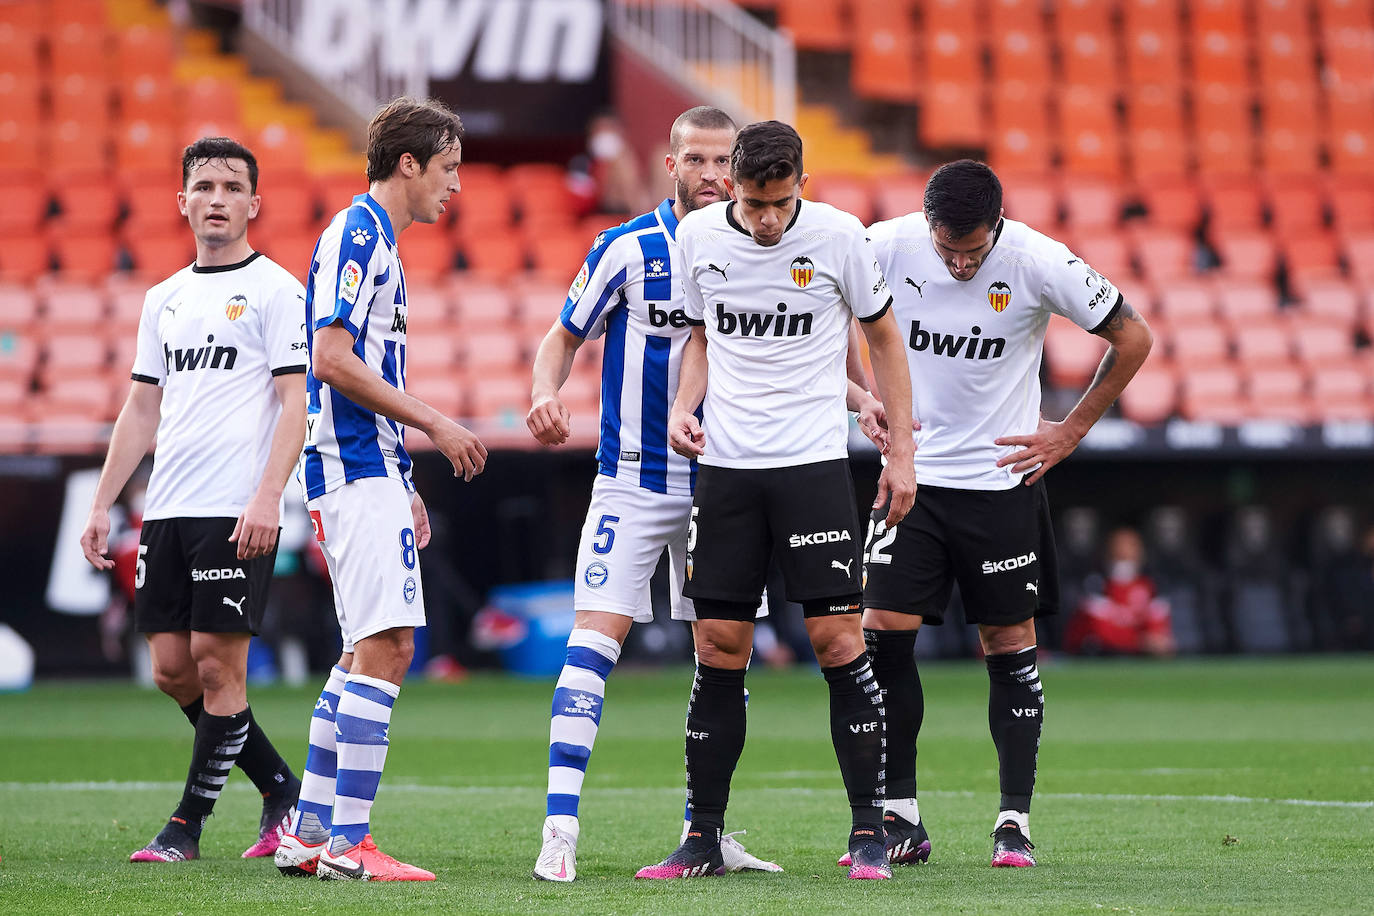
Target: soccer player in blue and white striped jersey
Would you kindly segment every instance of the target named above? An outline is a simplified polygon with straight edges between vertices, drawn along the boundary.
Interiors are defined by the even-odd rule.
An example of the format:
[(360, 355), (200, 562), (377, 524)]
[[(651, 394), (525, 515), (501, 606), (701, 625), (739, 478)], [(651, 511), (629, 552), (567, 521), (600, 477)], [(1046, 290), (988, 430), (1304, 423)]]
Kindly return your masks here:
[[(538, 442), (557, 446), (569, 438), (571, 417), (558, 393), (584, 340), (604, 337), (598, 473), (580, 541), (574, 596), (576, 619), (552, 703), (547, 808), (542, 847), (533, 875), (541, 879), (566, 883), (575, 879), (581, 789), (601, 716), (606, 682), (633, 622), (653, 620), (648, 583), (665, 548), (669, 552), (673, 619), (695, 620), (690, 600), (680, 597), (696, 465), (668, 448), (667, 414), (675, 395), (682, 350), (691, 333), (683, 307), (675, 233), (678, 221), (690, 211), (725, 198), (723, 183), (736, 124), (721, 110), (704, 106), (685, 111), (673, 124), (665, 164), (677, 191), (652, 211), (598, 235), (571, 286), (564, 307), (539, 348), (533, 370), (532, 406), (526, 422)], [(737, 866), (776, 870), (735, 845)]]
[(461, 120), (440, 102), (399, 98), (377, 114), (368, 130), (368, 191), (335, 217), (318, 242), (312, 258), (305, 313), (309, 360), (306, 446), (300, 467), (310, 514), (330, 572), (344, 652), (316, 704), (297, 815), (275, 858), (285, 874), (380, 880), (434, 880), (432, 872), (396, 861), (378, 850), (370, 834), (369, 817), (385, 761), (391, 710), (413, 654), (413, 629), (426, 623), (418, 553), (430, 540), (427, 512), (411, 481), (403, 426), (421, 428), (466, 481), (482, 471), (487, 452), (475, 435), (405, 391), (407, 297), (397, 237), (414, 222), (435, 223), (459, 185)]

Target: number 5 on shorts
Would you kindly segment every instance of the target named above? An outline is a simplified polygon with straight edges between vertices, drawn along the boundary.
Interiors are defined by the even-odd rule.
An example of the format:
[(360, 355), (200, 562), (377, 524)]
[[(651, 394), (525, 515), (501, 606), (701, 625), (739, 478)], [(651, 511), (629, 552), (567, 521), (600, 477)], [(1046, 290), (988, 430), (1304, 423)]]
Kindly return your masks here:
[(594, 537), (605, 539), (590, 545), (593, 552), (603, 555), (611, 551), (615, 537), (615, 530), (610, 526), (620, 521), (620, 517), (611, 515), (603, 515), (599, 521)]

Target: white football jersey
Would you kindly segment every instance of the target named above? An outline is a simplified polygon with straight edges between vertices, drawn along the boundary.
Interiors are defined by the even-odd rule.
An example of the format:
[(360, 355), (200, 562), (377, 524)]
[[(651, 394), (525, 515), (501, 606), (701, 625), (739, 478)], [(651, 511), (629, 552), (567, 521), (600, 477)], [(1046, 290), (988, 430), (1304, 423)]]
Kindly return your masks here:
[(707, 438), (701, 464), (740, 468), (784, 467), (848, 457), (845, 358), (851, 317), (876, 321), (892, 301), (859, 219), (822, 202), (802, 201), (777, 245), (760, 247), (733, 216), (734, 202), (719, 202), (687, 215), (678, 228), (687, 316), (705, 327), (709, 366), (703, 426)]
[(895, 315), (905, 339), (913, 393), (913, 415), (922, 425), (915, 435), (917, 483), (974, 490), (1002, 490), (1016, 485), (1022, 475), (995, 463), (1018, 447), (994, 445), (996, 438), (1034, 433), (1039, 422), (1041, 397), (1039, 374), (1045, 334), (1052, 312), (1062, 315), (1089, 332), (1101, 327), (1114, 315), (1123, 299), (1117, 288), (1059, 242), (1019, 222), (1004, 218), (994, 245), (974, 277), (966, 281), (955, 280), (934, 248), (924, 214), (918, 212), (870, 226), (870, 237), (883, 272), (892, 284)]
[[(368, 195), (356, 195), (350, 207), (337, 213), (318, 241), (312, 259), (302, 320), (308, 320), (307, 339), (312, 357), (315, 331), (338, 322), (355, 340), (354, 352), (372, 372), (397, 389), (405, 391), (407, 304), (404, 276), (392, 226), (384, 208)], [(354, 402), (315, 377), (312, 371), (307, 377), (307, 433), (300, 469), (307, 500), (315, 498), (353, 480), (371, 477), (391, 477), (399, 480), (411, 491), (411, 459), (404, 447), (404, 426)]]
[(668, 413), (677, 391), (682, 352), (691, 332), (681, 301), (681, 285), (676, 276), (679, 255), (674, 236), (678, 223), (669, 198), (654, 210), (599, 234), (570, 288), (560, 319), (566, 330), (582, 339), (604, 338), (601, 397), (601, 424), (597, 456), (599, 473), (660, 493), (692, 495), (696, 464), (668, 448)]
[(241, 262), (220, 267), (188, 266), (148, 291), (142, 311), (132, 379), (164, 387), (154, 463), (146, 494), (145, 520), (181, 517), (238, 517), (262, 480), (280, 408), (273, 376), (305, 372), (304, 288), (289, 272), (258, 252)]

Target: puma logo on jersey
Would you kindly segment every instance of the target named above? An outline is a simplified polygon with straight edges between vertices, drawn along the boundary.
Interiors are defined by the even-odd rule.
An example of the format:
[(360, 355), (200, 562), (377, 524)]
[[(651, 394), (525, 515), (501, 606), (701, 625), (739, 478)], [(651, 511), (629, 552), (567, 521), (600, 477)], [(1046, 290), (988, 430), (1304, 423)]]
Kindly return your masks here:
[(852, 558), (846, 563), (841, 563), (837, 560), (831, 560), (831, 568), (839, 569), (845, 572), (847, 576), (852, 576), (850, 567), (852, 566), (853, 558)]
[(943, 334), (937, 331), (929, 331), (921, 328), (919, 319), (912, 322), (908, 343), (910, 348), (918, 352), (923, 352), (929, 349), (936, 355), (954, 358), (976, 359), (983, 360), (1000, 358), (1006, 345), (1006, 338), (981, 338), (982, 328), (976, 325), (971, 328), (971, 335), (963, 335)]
[(916, 290), (920, 298), (923, 298), (923, 287), (929, 280), (923, 281), (919, 284), (913, 281), (910, 277), (906, 277), (905, 282)]
[[(983, 575), (1014, 570), (1028, 565), (1036, 561), (1036, 555), (1033, 551), (1027, 554), (996, 561), (983, 561), (981, 568)], [(1035, 591), (1038, 595), (1038, 586)]]
[(727, 310), (724, 303), (717, 303), (717, 325), (721, 334), (738, 334), (744, 337), (788, 337), (805, 336), (811, 333), (814, 315), (809, 312), (786, 315), (787, 304), (779, 302), (776, 307), (779, 314), (762, 314), (755, 312), (733, 313)]
[(718, 266), (713, 263), (708, 263), (707, 267), (708, 271), (718, 272), (721, 275), (723, 280), (728, 280), (728, 276), (725, 274), (730, 265), (728, 261), (724, 268)]
[(1038, 584), (1034, 583), (1026, 583), (1026, 590), (1038, 594)]
[(222, 604), (228, 606), (233, 607), (242, 617), (243, 615), (242, 605), (246, 600), (246, 596), (240, 598), (238, 602), (235, 602), (226, 596), (222, 598)]
[[(173, 349), (164, 342), (165, 367), (167, 371), (188, 371), (207, 368), (233, 370), (237, 357), (237, 348), (232, 346), (211, 346), (183, 349)], [(213, 344), (214, 335), (207, 335), (207, 344)]]

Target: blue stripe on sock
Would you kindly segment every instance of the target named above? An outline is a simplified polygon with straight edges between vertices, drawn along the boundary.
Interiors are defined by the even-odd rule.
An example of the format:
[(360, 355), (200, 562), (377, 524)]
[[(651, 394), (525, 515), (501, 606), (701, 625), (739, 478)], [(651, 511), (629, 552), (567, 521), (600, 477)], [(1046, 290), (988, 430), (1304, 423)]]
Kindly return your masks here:
[(330, 778), (335, 776), (337, 769), (337, 753), (313, 744), (308, 746), (305, 771), (315, 775)]
[(297, 807), (301, 813), (315, 815), (325, 829), (330, 829), (332, 825), (332, 804), (325, 805), (310, 801), (302, 798), (298, 800)]
[(370, 801), (375, 799), (382, 774), (381, 771), (368, 770), (364, 771), (344, 769), (340, 769), (337, 774), (336, 783), (336, 796), (342, 796)]
[(591, 648), (579, 646), (568, 646), (565, 664), (595, 672), (604, 680), (608, 677), (615, 666), (615, 662)]
[(591, 753), (591, 748), (579, 745), (556, 742), (550, 745), (549, 762), (549, 767), (569, 767), (585, 772)]
[(345, 684), (345, 691), (389, 708), (394, 706), (395, 698), (381, 689), (360, 682), (350, 681)]
[(358, 745), (389, 745), (386, 723), (347, 715), (340, 714), (334, 719), (337, 729), (336, 738), (337, 742)]
[(602, 710), (603, 698), (584, 690), (562, 687), (555, 689), (551, 711), (553, 717), (563, 716), (571, 718), (588, 718), (599, 726)]
[(546, 815), (565, 815), (578, 817), (579, 796), (562, 794), (548, 794), (547, 799)]
[(340, 699), (338, 695), (323, 690), (319, 698), (327, 703), (327, 707), (317, 701), (316, 707), (312, 714), (313, 718), (320, 718), (333, 721), (338, 705)]
[(361, 824), (341, 825), (333, 825), (330, 832), (334, 836), (344, 836), (350, 844), (356, 844), (361, 842), (369, 832), (370, 828), (368, 823)]

